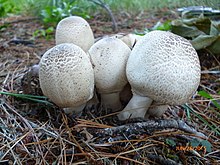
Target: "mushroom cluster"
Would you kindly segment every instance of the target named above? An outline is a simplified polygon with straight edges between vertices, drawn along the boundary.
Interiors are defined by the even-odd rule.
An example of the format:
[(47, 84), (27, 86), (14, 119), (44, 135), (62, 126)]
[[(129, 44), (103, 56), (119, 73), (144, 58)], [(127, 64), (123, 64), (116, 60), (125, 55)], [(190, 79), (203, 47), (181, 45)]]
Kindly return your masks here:
[[(124, 35), (118, 34), (110, 37), (106, 37), (94, 43), (94, 36), (88, 23), (82, 17), (72, 16), (64, 19), (59, 22), (56, 29), (56, 46), (48, 50), (43, 56), (40, 62), (39, 76), (41, 89), (46, 96), (58, 106), (64, 108), (66, 113), (80, 113), (88, 102), (96, 92), (100, 95), (102, 104), (114, 111), (122, 110), (118, 115), (119, 120), (124, 120), (137, 117), (160, 116), (164, 113), (168, 105), (178, 105), (186, 103), (190, 99), (197, 89), (200, 82), (200, 64), (197, 53), (188, 40), (181, 37), (170, 32), (158, 31), (152, 31), (141, 37), (133, 34)], [(128, 93), (132, 91), (132, 97), (125, 108), (123, 110), (119, 93)], [(96, 86), (97, 92), (93, 91)], [(129, 92), (124, 92), (125, 88)], [(129, 87), (128, 82), (131, 88), (126, 88)]]

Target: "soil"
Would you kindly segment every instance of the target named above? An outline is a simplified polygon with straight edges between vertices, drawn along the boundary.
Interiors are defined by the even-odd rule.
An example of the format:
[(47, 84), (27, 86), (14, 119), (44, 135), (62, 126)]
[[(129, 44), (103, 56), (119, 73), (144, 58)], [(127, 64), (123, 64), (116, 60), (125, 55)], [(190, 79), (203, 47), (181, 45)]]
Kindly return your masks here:
[[(133, 142), (129, 142), (126, 147), (120, 143), (112, 144), (110, 148), (103, 145), (91, 146), (79, 138), (90, 140), (94, 138), (89, 131), (89, 125), (87, 120), (91, 121), (91, 125), (97, 124), (97, 127), (103, 128), (108, 125), (117, 126), (117, 122), (112, 119), (93, 118), (92, 114), (88, 115), (86, 110), (83, 115), (84, 119), (74, 120), (67, 116), (57, 107), (48, 108), (9, 96), (2, 95), (0, 99), (3, 106), (1, 108), (2, 114), (0, 114), (5, 124), (10, 120), (11, 125), (14, 117), (20, 127), (13, 137), (16, 139), (22, 135), (26, 136), (19, 146), (15, 147), (14, 152), (10, 152), (4, 156), (2, 160), (0, 155), (0, 162), (3, 160), (12, 160), (10, 162), (16, 161), (12, 154), (18, 155), (20, 163), (32, 164), (36, 163), (37, 157), (35, 160), (31, 155), (36, 148), (40, 159), (42, 164), (46, 163), (59, 162), (72, 162), (79, 162), (91, 164), (103, 164), (103, 158), (108, 157), (109, 164), (114, 163), (116, 157), (121, 160), (117, 163), (126, 164), (130, 164), (129, 162), (140, 164), (145, 161), (149, 163), (171, 164), (177, 162), (184, 164), (216, 164), (220, 163), (220, 148), (219, 133), (218, 135), (204, 123), (200, 121), (198, 116), (192, 114), (191, 119), (185, 112), (182, 106), (171, 107), (176, 113), (169, 110), (164, 116), (165, 119), (178, 117), (189, 122), (194, 128), (210, 137), (209, 141), (212, 145), (212, 151), (208, 153), (201, 151), (177, 151), (169, 145), (174, 141), (179, 145), (187, 145), (188, 141), (182, 137), (188, 135), (181, 132), (183, 136), (179, 137), (177, 135), (181, 131), (169, 129), (170, 130), (157, 131), (150, 137), (142, 132), (140, 135), (134, 135), (136, 140)], [(44, 28), (40, 20), (32, 17), (22, 16), (13, 16), (7, 18), (1, 19), (0, 26), (0, 82), (2, 91), (6, 91), (14, 93), (19, 93), (37, 95), (43, 95), (39, 89), (39, 82), (34, 75), (30, 81), (32, 86), (31, 88), (24, 85), (24, 81), (25, 77), (32, 66), (38, 63), (44, 52), (55, 45), (53, 32), (48, 36), (34, 36), (33, 34)], [(126, 13), (117, 14), (118, 32), (112, 31), (112, 23), (107, 17), (103, 18), (102, 15), (97, 15), (92, 19), (88, 21), (93, 31), (96, 38), (117, 33), (130, 33), (136, 30), (141, 32), (148, 28), (153, 27), (158, 21), (163, 22), (169, 19), (175, 19), (177, 15), (165, 9), (159, 12), (143, 13), (133, 16)], [(219, 69), (220, 62), (219, 56), (215, 56), (205, 51), (200, 51), (199, 53), (202, 69), (207, 71), (207, 73), (202, 75), (201, 84), (199, 89), (204, 89), (218, 98), (216, 91), (220, 91), (219, 83), (220, 75), (209, 72), (215, 69)], [(219, 127), (219, 113), (213, 113), (212, 110), (217, 110), (211, 101), (207, 100), (196, 95), (194, 99), (190, 104), (194, 109), (196, 113)], [(56, 137), (43, 133), (38, 130), (25, 134), (30, 127), (22, 125), (21, 118), (23, 122), (27, 120), (54, 130), (63, 138), (60, 140)], [(75, 157), (69, 156), (75, 146)], [(96, 107), (95, 111), (100, 118), (103, 114), (98, 112)], [(132, 153), (134, 146), (140, 150)], [(13, 117), (5, 112), (13, 111)], [(34, 138), (38, 138), (41, 143), (37, 144)], [(165, 144), (166, 139), (170, 140), (168, 149), (168, 143)], [(141, 160), (139, 154), (146, 155)], [(101, 141), (105, 138), (96, 137)], [(63, 139), (71, 141), (74, 145), (64, 140)], [(136, 139), (145, 139), (145, 141), (139, 141)], [(143, 148), (149, 145), (148, 149), (144, 150)], [(116, 155), (122, 151), (123, 155)], [(4, 145), (0, 145), (3, 148), (7, 151)], [(43, 152), (43, 161), (40, 156)], [(67, 154), (65, 159), (62, 154)], [(19, 112), (22, 116), (20, 116), (15, 112)], [(65, 148), (66, 153), (61, 152)], [(0, 134), (0, 141), (3, 139)], [(3, 149), (0, 154), (4, 154)], [(22, 148), (24, 142), (26, 145)], [(7, 118), (8, 114), (11, 119)], [(59, 156), (63, 158), (56, 158)], [(58, 145), (64, 145), (63, 147)], [(139, 147), (142, 147), (142, 151)], [(47, 144), (51, 147), (46, 146)]]

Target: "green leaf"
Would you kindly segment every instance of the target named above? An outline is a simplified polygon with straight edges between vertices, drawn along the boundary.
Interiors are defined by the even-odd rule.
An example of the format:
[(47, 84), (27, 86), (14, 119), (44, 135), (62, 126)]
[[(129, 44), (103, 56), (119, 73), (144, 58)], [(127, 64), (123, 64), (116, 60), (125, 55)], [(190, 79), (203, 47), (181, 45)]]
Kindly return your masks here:
[(209, 35), (210, 33), (211, 20), (209, 18), (205, 17), (200, 17), (196, 19), (196, 22), (192, 25), (198, 28), (196, 29), (200, 29), (199, 30), (204, 32), (205, 34)]
[[(211, 152), (212, 150), (212, 145), (209, 141), (205, 140), (202, 140), (194, 139), (190, 141), (190, 144), (191, 146), (196, 148), (197, 146), (198, 148), (197, 149), (198, 149), (201, 148), (199, 149), (204, 149), (208, 152)], [(200, 147), (198, 147), (199, 145)]]
[(198, 94), (203, 97), (211, 100), (214, 105), (219, 109), (220, 109), (220, 105), (216, 100), (215, 101), (211, 95), (204, 91), (199, 91)]
[(200, 15), (194, 15), (196, 13), (192, 13), (193, 17), (185, 17), (183, 16), (179, 19), (173, 20), (171, 23), (171, 31), (176, 34), (186, 38), (186, 39), (190, 39), (192, 44), (196, 50), (205, 49), (209, 50), (211, 54), (220, 54), (220, 21), (216, 15), (212, 13), (205, 14), (200, 12)]
[(160, 22), (160, 21), (156, 23), (156, 25), (150, 30), (158, 30), (169, 31), (171, 28), (171, 21), (169, 20), (163, 23)]
[(211, 46), (212, 43), (217, 40), (218, 36), (210, 35), (199, 35), (198, 37), (194, 38), (191, 42), (191, 43), (196, 50), (204, 49), (205, 48), (209, 46)]
[(181, 106), (185, 109), (191, 110), (189, 111), (194, 115), (201, 121), (206, 125), (213, 131), (218, 135), (220, 135), (220, 129), (218, 125), (217, 127), (214, 123), (213, 124), (211, 120), (210, 123), (200, 115), (195, 112), (194, 111), (191, 107), (186, 104), (185, 104)]
[(182, 19), (183, 23), (187, 25), (188, 26), (193, 27), (193, 26), (195, 27), (206, 34), (209, 34), (210, 30), (210, 28), (211, 22), (209, 18), (205, 17), (202, 16), (202, 17), (193, 18), (189, 19)]
[(219, 35), (220, 33), (220, 21), (216, 21), (212, 20), (211, 22), (210, 31), (210, 35)]
[(217, 37), (217, 39), (208, 47), (206, 48), (212, 53), (218, 55), (220, 55), (220, 33)]
[(202, 90), (203, 91), (199, 91), (198, 93), (199, 95), (208, 99), (212, 99), (212, 97), (206, 92)]
[(165, 143), (168, 144), (168, 145), (173, 147), (176, 146), (176, 142), (172, 139), (166, 139)]
[(190, 141), (190, 145), (193, 147), (196, 147), (200, 145), (201, 141), (199, 141), (199, 140), (195, 138), (196, 139), (194, 139)]
[(205, 147), (207, 152), (209, 152), (209, 154), (212, 150), (212, 145), (209, 141), (205, 140), (203, 140), (202, 142), (201, 140), (201, 145)]
[(176, 22), (177, 21), (172, 21), (171, 24), (171, 31), (174, 33), (183, 37), (190, 38), (194, 38), (200, 35), (205, 34), (205, 33), (197, 29), (196, 27), (192, 26), (188, 26), (184, 24), (180, 25), (178, 21)]
[(184, 18), (182, 19), (181, 19), (184, 25), (185, 24), (189, 26), (192, 26), (196, 23), (198, 18)]

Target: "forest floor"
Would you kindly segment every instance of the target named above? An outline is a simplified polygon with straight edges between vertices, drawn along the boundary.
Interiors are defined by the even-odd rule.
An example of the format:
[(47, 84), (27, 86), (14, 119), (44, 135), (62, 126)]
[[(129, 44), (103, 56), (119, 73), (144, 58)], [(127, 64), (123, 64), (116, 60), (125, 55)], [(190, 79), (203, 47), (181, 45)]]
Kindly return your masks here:
[[(219, 109), (215, 107), (210, 99), (201, 98), (197, 93), (190, 102), (184, 106), (171, 106), (168, 111), (164, 114), (163, 119), (179, 121), (180, 118), (190, 126), (207, 137), (200, 138), (196, 135), (182, 130), (177, 126), (176, 128), (161, 128), (157, 130), (132, 130), (128, 136), (126, 132), (115, 133), (108, 135), (98, 130), (106, 128), (116, 128), (120, 125), (130, 124), (128, 123), (120, 123), (113, 115), (98, 111), (103, 108), (99, 105), (85, 110), (81, 118), (72, 118), (64, 114), (62, 110), (55, 106), (50, 106), (11, 96), (1, 94), (0, 99), (0, 163), (5, 162), (20, 164), (46, 164), (72, 162), (80, 164), (161, 164), (220, 164), (220, 135), (219, 131), (220, 119), (220, 114)], [(44, 52), (55, 45), (54, 38), (54, 32), (47, 36), (34, 36), (33, 34), (44, 28), (41, 22), (35, 18), (23, 16), (12, 16), (0, 20), (0, 77), (1, 91), (22, 94), (42, 95), (39, 86), (39, 82), (36, 75), (26, 75), (32, 66), (38, 63)], [(133, 16), (126, 13), (122, 13), (116, 17), (120, 33), (130, 33), (136, 30), (141, 32), (146, 28), (151, 28), (159, 21), (163, 22), (169, 19), (174, 19), (178, 16), (166, 10), (159, 11), (161, 12), (143, 13)], [(220, 99), (216, 91), (220, 91), (220, 73), (211, 72), (216, 69), (220, 71), (220, 58), (206, 52), (198, 52), (200, 59), (203, 72), (199, 90), (204, 90), (209, 92), (213, 98)], [(98, 14), (94, 19), (88, 20), (96, 38), (116, 33), (112, 31), (112, 22)], [(148, 122), (140, 119), (131, 123), (130, 127), (133, 128), (135, 122)], [(190, 146), (194, 143), (196, 147)]]

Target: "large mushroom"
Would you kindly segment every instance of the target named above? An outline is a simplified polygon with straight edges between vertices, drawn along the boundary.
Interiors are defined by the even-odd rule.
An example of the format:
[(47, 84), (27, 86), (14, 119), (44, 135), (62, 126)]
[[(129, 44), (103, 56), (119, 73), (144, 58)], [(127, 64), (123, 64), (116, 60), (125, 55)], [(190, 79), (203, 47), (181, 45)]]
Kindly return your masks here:
[(119, 94), (127, 83), (126, 72), (125, 72), (127, 60), (129, 56), (131, 51), (127, 45), (125, 43), (118, 39), (113, 37), (108, 37), (102, 39), (98, 41), (90, 48), (88, 52), (90, 56), (93, 65), (95, 77), (95, 84), (97, 91), (100, 95), (101, 97), (101, 101), (106, 107), (111, 109), (115, 111), (121, 109), (121, 105), (120, 101)]
[(40, 82), (40, 86), (42, 90), (44, 95), (46, 96), (57, 105), (62, 108), (64, 108), (65, 112), (70, 114), (75, 113), (75, 114), (80, 113), (83, 109), (87, 101), (91, 99), (93, 95), (94, 85), (94, 74), (93, 70), (92, 65), (88, 56), (81, 48), (73, 44), (68, 43), (64, 43), (56, 46), (46, 51), (40, 61), (39, 78)]
[(94, 44), (94, 36), (89, 24), (88, 23), (86, 20), (78, 16), (71, 16), (63, 19), (59, 22), (56, 28), (55, 38), (56, 44), (57, 45), (63, 43), (73, 43), (78, 46), (81, 47), (86, 53), (90, 47)]
[[(160, 103), (167, 105), (180, 105), (186, 103), (192, 96), (197, 89), (200, 82), (201, 69), (199, 59), (197, 53), (188, 40), (181, 37), (170, 32), (158, 31), (153, 31), (146, 34), (134, 47), (130, 55), (127, 63), (126, 72), (127, 77), (132, 89), (133, 97), (125, 108), (118, 116), (120, 120), (124, 120), (130, 118), (143, 117), (147, 111), (153, 100)], [(163, 114), (163, 110), (161, 108), (159, 112), (154, 112), (150, 111), (149, 113), (154, 115), (159, 116)], [(155, 111), (158, 109), (153, 109)]]

